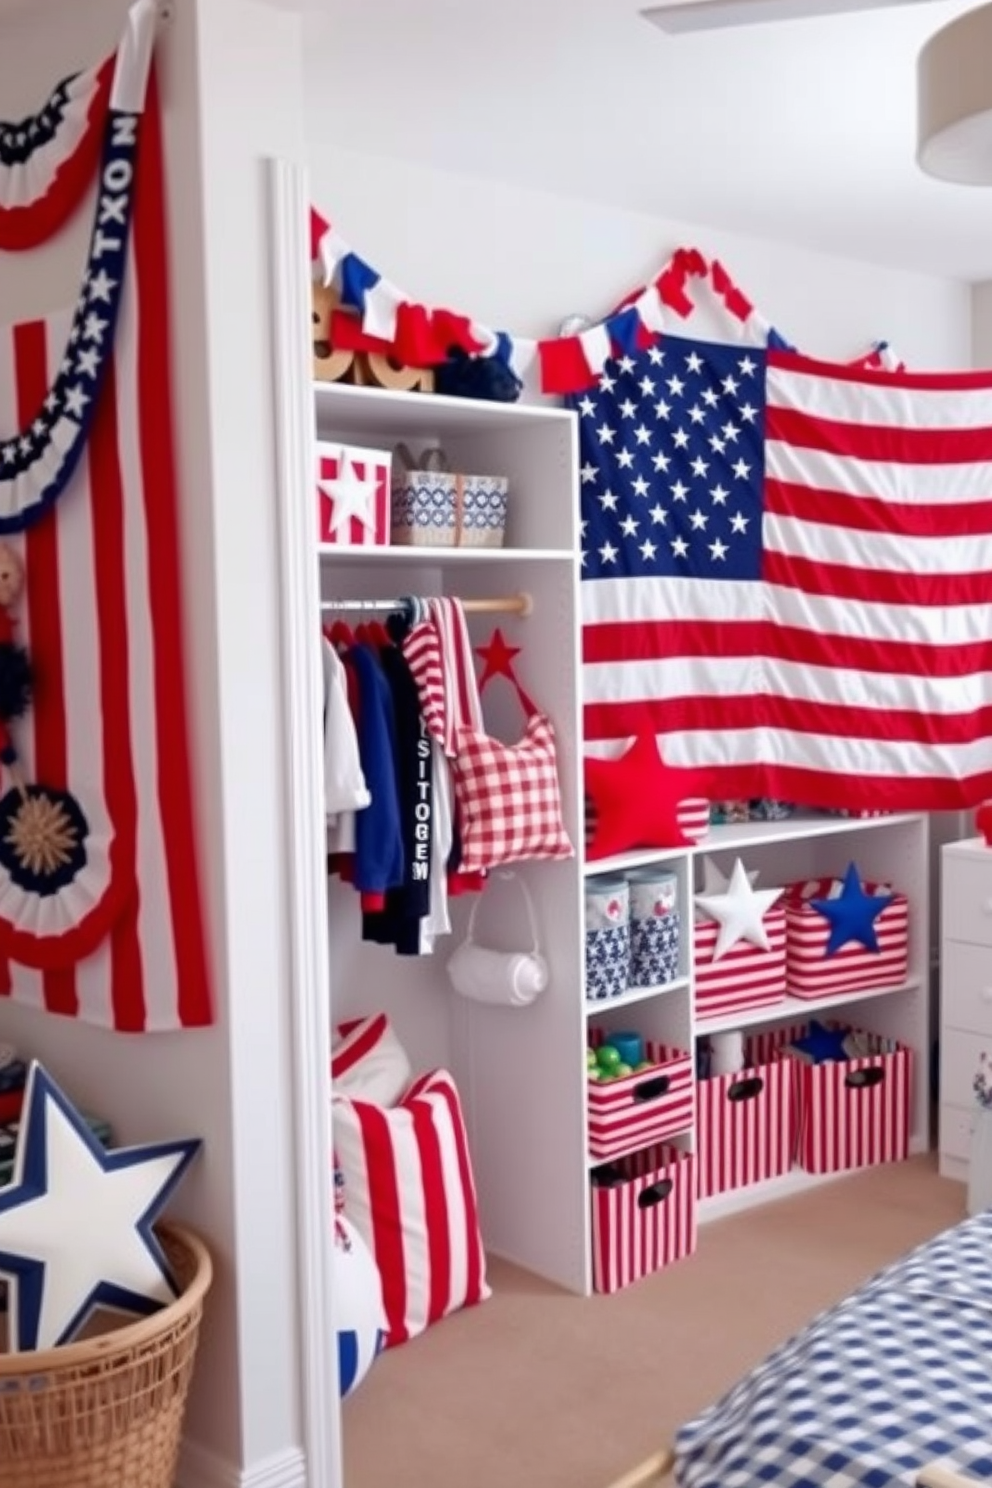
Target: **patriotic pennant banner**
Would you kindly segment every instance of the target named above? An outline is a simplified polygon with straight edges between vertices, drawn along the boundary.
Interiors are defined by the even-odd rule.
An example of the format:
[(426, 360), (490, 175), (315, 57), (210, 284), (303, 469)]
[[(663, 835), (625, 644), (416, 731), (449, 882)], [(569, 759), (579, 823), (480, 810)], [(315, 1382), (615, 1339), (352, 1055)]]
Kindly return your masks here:
[(57, 231), (79, 204), (93, 178), (100, 155), (114, 69), (113, 58), (102, 64), (59, 83), (40, 111), (17, 122), (0, 122), (0, 251), (22, 251), (39, 245)]
[(5, 780), (0, 810), (0, 991), (34, 1006), (128, 1032), (204, 1025), (212, 1019), (193, 824), (181, 625), (177, 503), (167, 345), (161, 329), (169, 324), (161, 128), (155, 89), (143, 107), (158, 12), (154, 0), (137, 0), (115, 61), (104, 127), (89, 253), (75, 307), (16, 327), (0, 339), (0, 426), (19, 431), (0, 445), (0, 526), (25, 569), (25, 595), (14, 618), (30, 657), (35, 684), (29, 712), (10, 729), (25, 789)]
[(992, 623), (987, 575), (992, 564), (992, 373), (926, 374), (816, 362), (795, 353), (667, 337), (661, 345), (611, 361), (595, 388), (574, 401), (580, 424), (584, 733), (592, 754), (615, 756), (631, 737), (652, 733), (672, 766), (693, 769), (711, 798), (769, 797), (826, 809), (967, 810), (992, 793)]
[[(383, 353), (409, 367), (428, 368), (446, 361), (453, 347), (472, 356), (498, 356), (507, 362), (520, 380), (535, 371), (543, 394), (568, 396), (594, 387), (611, 356), (622, 354), (633, 356), (653, 345), (659, 335), (690, 316), (696, 306), (691, 291), (697, 285), (704, 287), (723, 311), (734, 336), (743, 343), (784, 348), (789, 346), (734, 283), (722, 265), (691, 248), (680, 248), (648, 285), (631, 293), (606, 320), (570, 335), (537, 340), (495, 330), (468, 316), (417, 302), (372, 268), (316, 210), (311, 210), (311, 257), (327, 285), (334, 284), (344, 308), (331, 317), (331, 339), (334, 349)], [(882, 367), (898, 365), (886, 342), (877, 342), (866, 357), (866, 363)]]

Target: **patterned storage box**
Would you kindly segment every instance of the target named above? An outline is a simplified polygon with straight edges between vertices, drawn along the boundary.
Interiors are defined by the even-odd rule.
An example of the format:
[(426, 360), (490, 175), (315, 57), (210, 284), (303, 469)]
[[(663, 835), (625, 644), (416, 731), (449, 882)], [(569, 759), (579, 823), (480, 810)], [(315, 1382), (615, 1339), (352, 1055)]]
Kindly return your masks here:
[(625, 879), (605, 877), (589, 879), (586, 886), (585, 905), (586, 927), (585, 960), (586, 1000), (598, 1002), (622, 995), (628, 989), (630, 966), (630, 889)]
[(628, 879), (630, 890), (630, 962), (629, 985), (637, 988), (660, 987), (678, 978), (680, 962), (680, 917), (677, 905), (677, 878), (675, 874), (651, 870), (629, 874)]
[(715, 962), (713, 956), (720, 927), (716, 921), (698, 917), (694, 924), (694, 951), (695, 955), (694, 996), (697, 1017), (702, 1020), (781, 1002), (786, 994), (786, 914), (780, 902), (766, 912), (763, 921), (771, 947), (768, 952), (749, 942), (738, 942)]
[(501, 476), (454, 473), (443, 450), (430, 449), (415, 463), (406, 446), (400, 444), (394, 452), (391, 505), (391, 540), (394, 545), (498, 548), (503, 546), (508, 504), (508, 481)]
[[(873, 921), (879, 948), (875, 953), (860, 942), (848, 942), (831, 955), (826, 955), (831, 928), (830, 920), (810, 905), (810, 900), (836, 897), (842, 888), (841, 880), (828, 878), (789, 884), (783, 899), (786, 916), (786, 986), (789, 994), (807, 1000), (867, 988), (897, 988), (905, 983), (908, 965), (908, 901), (904, 894), (895, 894), (890, 904)], [(886, 887), (867, 882), (862, 885), (866, 894), (890, 894)]]
[[(648, 1042), (645, 1046), (646, 1067), (622, 1078), (606, 1081), (588, 1079), (589, 1154), (595, 1158), (611, 1158), (690, 1129), (694, 1120), (694, 1081), (691, 1055), (687, 1051)], [(593, 1044), (601, 1042), (604, 1036), (596, 1029), (591, 1036)]]
[(695, 1252), (697, 1233), (694, 1156), (661, 1143), (593, 1172), (591, 1184), (591, 1212), (594, 1291), (611, 1294)]
[(736, 1072), (700, 1080), (697, 1085), (697, 1147), (698, 1197), (703, 1198), (782, 1175), (791, 1168), (795, 1155), (796, 1127), (792, 1063), (777, 1057), (776, 1036), (763, 1035), (745, 1041), (745, 1067)]
[(907, 1159), (909, 1152), (914, 1051), (891, 1040), (868, 1035), (875, 1050), (869, 1055), (844, 1061), (833, 1060), (814, 1065), (784, 1055), (793, 1070), (798, 1135), (797, 1149), (799, 1165), (811, 1174), (826, 1174)]
[(384, 546), (389, 544), (389, 520), (391, 456), (389, 452), (318, 440), (316, 448), (316, 472), (320, 543), (347, 547)]

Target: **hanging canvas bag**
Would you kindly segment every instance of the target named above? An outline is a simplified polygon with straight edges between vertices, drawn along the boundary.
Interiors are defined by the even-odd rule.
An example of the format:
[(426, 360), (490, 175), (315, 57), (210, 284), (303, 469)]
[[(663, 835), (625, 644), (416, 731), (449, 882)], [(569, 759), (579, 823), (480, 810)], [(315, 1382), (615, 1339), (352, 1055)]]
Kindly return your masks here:
[(503, 673), (514, 688), (527, 721), (519, 743), (508, 745), (475, 726), (459, 726), (455, 731), (452, 768), (461, 840), (461, 867), (467, 871), (478, 871), (529, 859), (562, 859), (574, 856), (574, 849), (564, 826), (557, 770), (555, 735), (551, 720), (528, 698), (509, 664)]

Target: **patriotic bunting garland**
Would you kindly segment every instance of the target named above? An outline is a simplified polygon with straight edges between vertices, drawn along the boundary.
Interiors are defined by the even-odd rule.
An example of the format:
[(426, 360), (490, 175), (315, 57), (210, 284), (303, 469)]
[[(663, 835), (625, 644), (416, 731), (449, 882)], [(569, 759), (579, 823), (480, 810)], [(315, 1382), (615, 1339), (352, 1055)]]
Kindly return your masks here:
[[(453, 347), (472, 356), (493, 356), (505, 360), (522, 381), (535, 371), (542, 394), (565, 397), (594, 387), (610, 358), (646, 350), (661, 333), (673, 330), (673, 318), (686, 320), (696, 307), (690, 291), (696, 281), (706, 289), (723, 308), (741, 342), (783, 350), (794, 349), (755, 308), (717, 260), (709, 260), (695, 248), (679, 248), (649, 284), (633, 292), (604, 320), (574, 334), (544, 339), (524, 338), (493, 329), (466, 315), (416, 302), (354, 252), (341, 233), (313, 208), (311, 212), (311, 259), (322, 271), (325, 284), (335, 284), (342, 306), (331, 318), (331, 341), (335, 349), (381, 353), (413, 368), (435, 367), (449, 358)], [(902, 366), (882, 340), (862, 359), (862, 366), (893, 370)]]
[(25, 251), (51, 238), (79, 204), (94, 175), (99, 157), (114, 71), (113, 57), (101, 64), (60, 82), (39, 112), (15, 122), (0, 122), (0, 251)]

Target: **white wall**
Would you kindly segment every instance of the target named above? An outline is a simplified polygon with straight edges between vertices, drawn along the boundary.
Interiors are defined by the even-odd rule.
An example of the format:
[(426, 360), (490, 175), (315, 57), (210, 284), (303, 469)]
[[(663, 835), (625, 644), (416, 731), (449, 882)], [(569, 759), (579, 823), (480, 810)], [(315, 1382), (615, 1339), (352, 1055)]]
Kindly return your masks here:
[[(324, 77), (333, 42), (331, 24), (306, 17), (307, 133), (315, 204), (373, 266), (416, 298), (467, 313), (492, 326), (531, 336), (553, 334), (564, 317), (571, 313), (601, 314), (660, 267), (676, 247), (689, 244), (720, 260), (741, 288), (782, 333), (812, 355), (842, 358), (859, 353), (871, 339), (886, 338), (910, 364), (937, 369), (970, 365), (970, 307), (967, 287), (959, 282), (886, 269), (753, 238), (600, 205), (547, 192), (535, 192), (362, 152), (360, 118), (339, 116)], [(383, 115), (392, 115), (396, 134), (416, 126), (416, 95), (413, 85), (407, 98), (375, 98), (380, 132)], [(502, 128), (499, 104), (489, 127)]]
[[(0, 1006), (0, 1037), (43, 1059), (76, 1099), (107, 1115), (124, 1141), (197, 1134), (205, 1139), (205, 1156), (178, 1193), (172, 1212), (195, 1224), (210, 1241), (217, 1272), (188, 1419), (192, 1448), (183, 1488), (238, 1482), (242, 1466), (276, 1484), (293, 1482), (300, 1441), (297, 1394), (298, 1337), (294, 1224), (285, 921), (281, 867), (284, 828), (277, 698), (280, 690), (271, 353), (268, 341), (263, 156), (302, 158), (302, 118), (298, 108), (300, 39), (297, 19), (241, 0), (184, 0), (159, 42), (170, 197), (169, 225), (174, 309), (170, 328), (175, 373), (194, 768), (219, 1021), (211, 1030), (137, 1038), (118, 1036), (5, 1003)], [(78, 0), (26, 9), (0, 24), (0, 114), (7, 119), (36, 109), (57, 80), (113, 50), (128, 0)], [(54, 248), (0, 259), (0, 318), (25, 318), (74, 299), (90, 220), (85, 207)]]

